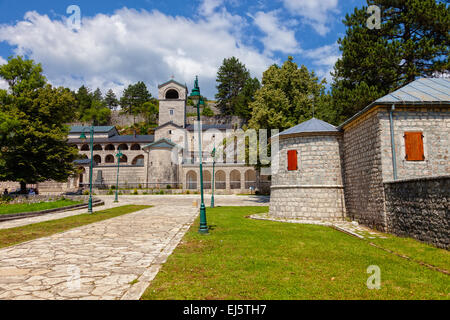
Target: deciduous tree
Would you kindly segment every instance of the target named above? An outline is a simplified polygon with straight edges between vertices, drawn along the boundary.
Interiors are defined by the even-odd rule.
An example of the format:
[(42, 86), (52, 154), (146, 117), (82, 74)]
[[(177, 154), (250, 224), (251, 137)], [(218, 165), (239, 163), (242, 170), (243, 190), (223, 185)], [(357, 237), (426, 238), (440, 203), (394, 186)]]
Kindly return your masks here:
[(67, 138), (69, 127), (63, 124), (73, 120), (74, 108), (76, 104), (73, 94), (66, 88), (54, 88), (46, 82), (45, 78), (42, 74), (42, 67), (31, 60), (25, 60), (21, 57), (10, 57), (7, 64), (0, 66), (0, 77), (7, 81), (9, 85), (9, 91), (2, 90), (0, 94), (0, 120), (7, 120), (0, 127), (2, 143), (0, 150), (0, 181), (15, 181), (20, 182), (22, 191), (26, 191), (26, 184), (40, 182), (48, 180), (65, 181), (74, 171), (72, 163), (78, 153), (76, 149), (67, 144)]

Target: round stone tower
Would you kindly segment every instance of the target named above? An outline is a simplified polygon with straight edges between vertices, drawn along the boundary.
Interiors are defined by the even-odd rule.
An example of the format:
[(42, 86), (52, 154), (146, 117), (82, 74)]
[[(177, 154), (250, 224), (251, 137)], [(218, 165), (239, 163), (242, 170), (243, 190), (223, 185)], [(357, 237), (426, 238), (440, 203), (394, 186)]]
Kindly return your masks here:
[(305, 220), (320, 220), (331, 221), (342, 220), (345, 216), (345, 209), (340, 147), (341, 141), (341, 133), (335, 126), (314, 118), (282, 132), (278, 136), (279, 140), (278, 167), (272, 162), (272, 179), (270, 209), (270, 215), (275, 217)]

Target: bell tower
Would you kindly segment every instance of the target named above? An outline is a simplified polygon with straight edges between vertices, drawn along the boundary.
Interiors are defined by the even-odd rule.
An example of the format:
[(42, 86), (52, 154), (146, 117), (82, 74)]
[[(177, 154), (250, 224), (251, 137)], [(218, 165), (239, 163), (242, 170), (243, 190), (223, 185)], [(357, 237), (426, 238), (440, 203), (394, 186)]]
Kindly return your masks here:
[(167, 123), (171, 122), (175, 124), (184, 128), (186, 124), (186, 115), (187, 87), (172, 79), (158, 86), (159, 112), (159, 126), (163, 125)]

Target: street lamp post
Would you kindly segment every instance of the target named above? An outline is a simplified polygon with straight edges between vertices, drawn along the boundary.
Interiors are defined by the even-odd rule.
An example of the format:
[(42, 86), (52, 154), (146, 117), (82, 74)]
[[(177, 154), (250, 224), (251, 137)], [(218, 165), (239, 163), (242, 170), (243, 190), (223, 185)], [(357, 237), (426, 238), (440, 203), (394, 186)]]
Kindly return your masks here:
[[(201, 143), (202, 133), (200, 129), (198, 134), (199, 142), (199, 158), (200, 166), (199, 164), (200, 174), (201, 201), (200, 210), (200, 220), (199, 233), (204, 234), (208, 234), (208, 228), (206, 218), (206, 209), (204, 203), (203, 177), (202, 160), (202, 150)], [(196, 79), (194, 83), (194, 87), (191, 93), (190, 97), (194, 103), (197, 107), (197, 119), (200, 126), (200, 116), (200, 105), (204, 105), (204, 102), (200, 94), (200, 89), (198, 85), (198, 78), (196, 75)]]
[[(92, 185), (93, 165), (93, 150), (94, 130), (94, 126), (90, 126), (90, 150), (91, 154), (90, 161), (89, 180), (89, 194), (88, 209), (88, 213), (92, 213), (93, 212), (92, 207)], [(84, 130), (83, 131), (80, 137), (81, 140), (85, 140), (86, 136)]]
[(116, 182), (116, 187), (115, 198), (114, 202), (116, 203), (119, 202), (118, 199), (119, 181), (119, 174), (120, 164), (120, 160), (123, 155), (121, 152), (120, 147), (118, 148), (118, 152), (116, 156), (118, 159), (117, 173)]
[(210, 208), (214, 208), (214, 196), (215, 178), (215, 155), (216, 151), (215, 144), (215, 135), (213, 135), (214, 145), (213, 151), (212, 151), (211, 155), (213, 159), (213, 166), (212, 183), (212, 187), (211, 204)]

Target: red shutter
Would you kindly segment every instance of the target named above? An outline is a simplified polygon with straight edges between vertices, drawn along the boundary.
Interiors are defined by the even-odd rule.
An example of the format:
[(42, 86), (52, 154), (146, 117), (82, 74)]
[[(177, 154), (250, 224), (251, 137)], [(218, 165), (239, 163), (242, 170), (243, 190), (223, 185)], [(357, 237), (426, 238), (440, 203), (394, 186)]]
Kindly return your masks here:
[(297, 159), (297, 150), (289, 150), (287, 155), (288, 163), (288, 169), (289, 171), (298, 170)]
[(406, 160), (409, 161), (421, 161), (425, 160), (424, 154), (423, 143), (423, 136), (422, 132), (405, 132), (404, 136), (405, 140), (405, 146)]

